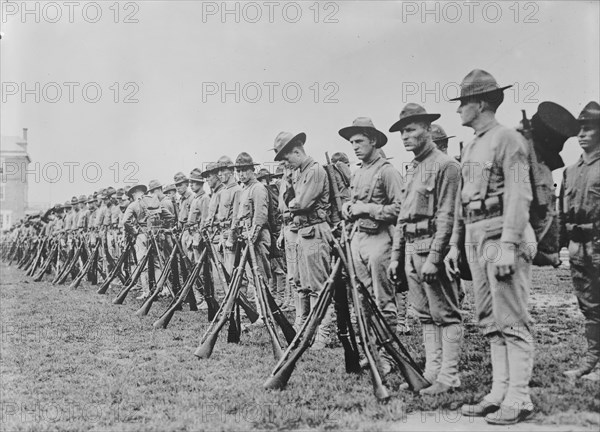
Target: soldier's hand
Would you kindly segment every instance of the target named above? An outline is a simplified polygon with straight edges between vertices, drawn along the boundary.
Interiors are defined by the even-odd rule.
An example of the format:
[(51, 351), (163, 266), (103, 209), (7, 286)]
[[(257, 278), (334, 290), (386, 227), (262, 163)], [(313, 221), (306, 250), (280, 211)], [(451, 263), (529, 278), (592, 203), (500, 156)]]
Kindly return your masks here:
[(426, 260), (421, 270), (422, 274), (422, 278), (425, 282), (430, 284), (434, 282), (437, 278), (439, 269), (438, 270), (438, 266), (428, 260)]
[(283, 249), (283, 243), (284, 239), (283, 234), (283, 230), (278, 237), (276, 241), (276, 244), (277, 248), (282, 249)]
[(366, 204), (361, 201), (356, 201), (351, 207), (351, 215), (356, 216), (354, 217), (359, 216), (363, 214), (368, 214), (369, 210), (367, 204)]
[(342, 214), (345, 220), (346, 219), (347, 220), (351, 218), (352, 214), (351, 205), (353, 204), (349, 201), (347, 202), (345, 202), (342, 206)]
[(498, 260), (493, 264), (495, 276), (497, 280), (503, 280), (507, 278), (513, 274), (515, 270), (516, 256), (518, 249), (518, 245), (512, 243), (500, 242), (500, 250)]
[(396, 282), (398, 278), (398, 273), (399, 261), (395, 260), (391, 260), (387, 270), (387, 275), (390, 280), (394, 282)]
[(459, 249), (456, 245), (452, 245), (448, 253), (444, 259), (444, 263), (447, 276), (451, 280), (455, 278), (458, 273), (458, 262), (460, 253)]

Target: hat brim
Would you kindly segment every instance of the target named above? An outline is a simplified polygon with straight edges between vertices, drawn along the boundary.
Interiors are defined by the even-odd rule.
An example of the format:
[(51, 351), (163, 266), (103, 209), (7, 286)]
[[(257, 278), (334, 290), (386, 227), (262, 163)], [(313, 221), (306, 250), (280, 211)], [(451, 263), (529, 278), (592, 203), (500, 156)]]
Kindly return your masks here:
[(283, 160), (283, 155), (285, 155), (295, 144), (299, 143), (305, 146), (306, 138), (306, 134), (302, 132), (295, 136), (287, 143), (277, 152), (276, 148), (272, 149), (276, 152), (274, 159), (274, 161), (279, 161)]
[(439, 119), (442, 116), (439, 114), (418, 114), (409, 116), (399, 120), (390, 127), (389, 132), (394, 132), (401, 131), (403, 127), (411, 123), (423, 121), (431, 123)]
[(127, 195), (131, 197), (132, 197), (134, 192), (141, 191), (142, 193), (146, 193), (148, 190), (146, 186), (144, 185), (137, 185), (135, 186), (134, 186), (127, 191)]
[(174, 185), (177, 186), (183, 183), (189, 183), (189, 179), (187, 178), (174, 182)]
[(386, 135), (382, 132), (375, 128), (363, 126), (349, 126), (339, 130), (338, 134), (348, 141), (349, 141), (352, 136), (363, 133), (367, 130), (375, 132), (377, 136), (377, 148), (383, 147), (387, 143), (388, 139)]
[(436, 142), (446, 140), (450, 140), (448, 139), (453, 138), (457, 136), (443, 136), (433, 139), (432, 137), (432, 141)]
[(193, 177), (189, 179), (190, 182), (194, 182), (203, 183), (207, 180), (203, 177)]
[(467, 99), (471, 99), (475, 97), (487, 94), (504, 91), (504, 90), (509, 88), (513, 86), (514, 85), (507, 85), (509, 86), (500, 87), (496, 89), (471, 94), (467, 95), (462, 95), (458, 97), (450, 99), (448, 100), (451, 101), (459, 101)]
[(232, 167), (236, 169), (244, 168), (248, 168), (252, 167), (253, 168), (260, 165), (259, 163), (254, 163), (250, 164), (237, 164)]

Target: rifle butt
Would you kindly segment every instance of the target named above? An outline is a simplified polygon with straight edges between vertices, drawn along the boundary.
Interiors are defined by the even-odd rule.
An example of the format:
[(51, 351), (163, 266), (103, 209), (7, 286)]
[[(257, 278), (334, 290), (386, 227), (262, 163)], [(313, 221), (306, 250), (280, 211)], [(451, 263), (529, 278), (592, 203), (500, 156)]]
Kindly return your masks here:
[(177, 309), (177, 305), (175, 305), (169, 309), (157, 320), (153, 323), (153, 327), (156, 329), (163, 328), (161, 329), (166, 329), (172, 318), (174, 314)]
[(144, 303), (135, 313), (135, 315), (139, 317), (144, 316), (148, 314), (155, 299), (155, 297), (154, 296), (150, 296)]
[(274, 374), (267, 379), (263, 385), (263, 389), (280, 390), (284, 389), (287, 385), (295, 367), (295, 362), (287, 364), (281, 368)]
[(201, 359), (207, 359), (211, 356), (214, 349), (215, 344), (218, 337), (218, 332), (213, 332), (207, 336), (205, 340), (197, 348), (194, 353), (195, 356)]
[(129, 292), (131, 288), (131, 286), (127, 286), (113, 299), (112, 304), (119, 305), (123, 304), (123, 303)]

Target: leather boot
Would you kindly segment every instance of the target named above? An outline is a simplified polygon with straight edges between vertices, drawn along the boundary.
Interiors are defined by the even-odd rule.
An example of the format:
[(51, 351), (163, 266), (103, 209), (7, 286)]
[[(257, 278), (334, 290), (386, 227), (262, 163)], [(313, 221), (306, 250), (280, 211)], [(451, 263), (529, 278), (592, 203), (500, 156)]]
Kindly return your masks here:
[[(507, 335), (506, 339), (509, 379), (507, 392), (501, 406), (501, 411), (504, 406), (512, 407), (516, 407), (517, 411), (522, 409), (533, 413), (533, 405), (531, 401), (530, 394), (529, 383), (532, 375), (534, 351), (534, 348), (532, 343), (518, 337)], [(519, 417), (523, 414), (517, 413)]]

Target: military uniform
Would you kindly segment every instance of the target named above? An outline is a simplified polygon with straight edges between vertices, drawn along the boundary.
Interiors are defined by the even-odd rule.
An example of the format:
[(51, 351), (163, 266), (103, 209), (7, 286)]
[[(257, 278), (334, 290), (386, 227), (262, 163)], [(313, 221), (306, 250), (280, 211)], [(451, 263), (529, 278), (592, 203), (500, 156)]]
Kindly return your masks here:
[[(146, 226), (148, 215), (148, 210), (146, 205), (143, 201), (143, 197), (140, 197), (129, 204), (124, 214), (123, 226), (126, 234), (135, 237), (135, 242), (134, 247), (136, 255), (137, 261), (139, 263), (148, 250), (148, 238), (142, 227)], [(142, 273), (140, 277), (143, 291), (142, 296), (149, 295), (148, 273), (146, 268)], [(145, 193), (147, 189), (145, 185), (135, 185), (127, 192), (131, 197), (136, 190), (141, 190)]]
[[(227, 182), (223, 183), (223, 187), (218, 194), (218, 207), (216, 211), (215, 224), (219, 227), (221, 235), (221, 243), (223, 254), (223, 263), (229, 272), (233, 271), (235, 255), (233, 248), (234, 239), (232, 233), (231, 227), (232, 221), (238, 212), (239, 198), (242, 188), (232, 175)], [(223, 156), (218, 160), (216, 169), (220, 170), (225, 168), (233, 169), (233, 163), (227, 156)]]
[[(455, 246), (464, 240), (473, 280), (476, 315), (483, 332), (490, 342), (493, 374), (492, 388), (481, 403), (500, 409), (498, 413), (488, 414), (485, 418), (488, 423), (508, 424), (520, 421), (533, 411), (529, 387), (533, 367), (534, 349), (530, 317), (527, 309), (531, 280), (531, 266), (536, 244), (535, 234), (529, 222), (529, 209), (532, 198), (531, 184), (528, 180), (528, 158), (527, 143), (517, 131), (500, 125), (491, 112), (478, 113), (482, 124), (477, 127), (474, 138), (465, 148), (463, 154), (460, 192), (457, 196), (454, 228), (450, 243)], [(490, 74), (481, 70), (473, 70), (462, 82), (460, 100), (467, 100), (464, 107), (469, 108), (468, 101), (476, 95), (488, 95), (493, 101), (502, 90)], [(495, 265), (503, 259), (503, 253), (514, 259), (511, 274), (500, 274), (506, 270)], [(464, 415), (486, 415), (481, 404), (467, 405), (462, 408)]]
[[(329, 197), (330, 187), (326, 171), (322, 165), (308, 155), (297, 169), (297, 175), (292, 186), (296, 196), (287, 204), (293, 219), (294, 225), (298, 227), (298, 266), (300, 281), (299, 295), (303, 321), (307, 318), (311, 310), (316, 304), (318, 296), (330, 274), (333, 236), (331, 229), (328, 223), (329, 213)], [(302, 133), (295, 136), (287, 132), (282, 132), (275, 138), (275, 161), (281, 161), (289, 149), (298, 144), (304, 145), (306, 135)], [(320, 325), (315, 339), (316, 347), (323, 347), (329, 336), (328, 326), (331, 320), (331, 315), (328, 311)]]
[[(461, 385), (458, 371), (458, 361), (463, 332), (459, 301), (458, 286), (454, 278), (449, 278), (444, 269), (443, 258), (447, 251), (454, 220), (454, 208), (460, 176), (460, 167), (456, 161), (437, 148), (433, 140), (428, 140), (412, 162), (407, 171), (401, 207), (395, 234), (393, 260), (398, 260), (402, 240), (405, 240), (405, 272), (408, 284), (410, 302), (423, 326), (423, 339), (426, 360), (424, 377), (435, 386), (422, 392), (434, 394), (443, 392)], [(395, 130), (403, 133), (403, 128), (416, 121), (429, 123), (438, 118), (438, 114), (427, 114), (423, 107), (416, 104), (408, 104), (401, 113), (401, 120)], [(424, 280), (422, 269), (427, 261), (438, 269), (435, 280)]]
[[(562, 245), (568, 246), (571, 272), (575, 292), (580, 309), (585, 318), (585, 335), (587, 342), (587, 350), (577, 369), (564, 373), (571, 378), (584, 377), (595, 381), (599, 379), (597, 370), (591, 373), (600, 361), (600, 161), (600, 132), (596, 132), (596, 139), (589, 150), (585, 149), (578, 162), (564, 169), (559, 205), (560, 209), (562, 236)], [(600, 105), (592, 101), (584, 109), (579, 118), (580, 123), (598, 129), (600, 122)]]

